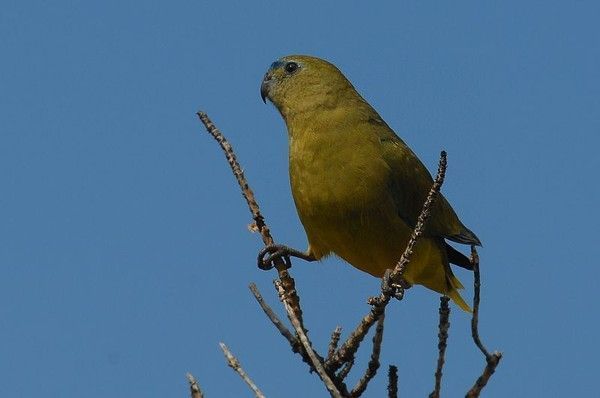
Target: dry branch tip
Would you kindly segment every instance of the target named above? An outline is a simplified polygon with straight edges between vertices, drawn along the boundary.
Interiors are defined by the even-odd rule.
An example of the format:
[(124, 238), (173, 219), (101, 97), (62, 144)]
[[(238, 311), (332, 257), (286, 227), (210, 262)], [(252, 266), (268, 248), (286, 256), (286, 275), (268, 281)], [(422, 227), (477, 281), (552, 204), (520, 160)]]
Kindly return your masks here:
[(254, 393), (257, 398), (265, 398), (264, 394), (261, 391), (257, 386), (250, 378), (241, 365), (238, 359), (235, 357), (224, 343), (220, 342), (219, 345), (225, 356), (228, 366), (232, 368), (242, 379), (250, 388)]
[(190, 373), (186, 373), (186, 377), (190, 386), (190, 388), (191, 398), (203, 398), (204, 396), (195, 377)]

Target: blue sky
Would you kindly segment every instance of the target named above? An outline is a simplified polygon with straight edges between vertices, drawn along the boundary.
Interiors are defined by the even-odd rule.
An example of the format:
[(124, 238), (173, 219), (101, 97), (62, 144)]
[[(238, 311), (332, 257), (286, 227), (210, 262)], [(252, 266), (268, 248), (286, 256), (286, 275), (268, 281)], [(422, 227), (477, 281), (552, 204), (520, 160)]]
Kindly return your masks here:
[[(506, 356), (486, 390), (486, 396), (584, 396), (594, 389), (599, 351), (596, 342), (600, 321), (597, 308), (599, 195), (600, 71), (600, 7), (594, 2), (401, 2), (394, 5), (308, 1), (300, 2), (109, 2), (5, 1), (0, 16), (0, 352), (0, 396), (21, 397), (39, 389), (48, 397), (188, 396), (184, 372), (192, 371), (209, 397), (249, 396), (248, 390), (224, 362), (217, 342), (225, 341), (267, 396), (322, 396), (326, 393), (315, 375), (310, 375), (256, 306), (246, 286), (254, 280), (274, 307), (279, 308), (271, 283), (275, 273), (258, 271), (253, 262), (261, 240), (247, 231), (250, 216), (220, 151), (195, 118), (197, 109), (206, 111), (234, 145), (276, 240), (301, 249), (307, 244), (288, 189), (286, 131), (276, 110), (260, 101), (259, 84), (272, 60), (290, 53), (316, 54), (337, 64), (367, 99), (433, 171), (441, 148), (448, 151), (449, 167), (444, 192), (467, 225), (482, 239), (483, 299), (480, 331), (489, 349), (501, 349)], [(335, 325), (351, 329), (368, 309), (364, 299), (378, 291), (378, 281), (333, 258), (318, 264), (296, 261), (292, 273), (297, 279), (312, 340), (322, 351)], [(398, 364), (402, 396), (425, 396), (432, 388), (436, 354), (437, 296), (417, 287), (389, 308), (381, 365)], [(483, 360), (470, 339), (469, 317), (453, 308), (443, 390), (449, 397), (464, 394), (484, 366)], [(371, 385), (369, 396), (382, 396), (386, 384), (383, 370)], [(467, 287), (466, 296), (471, 298), (470, 274), (456, 271)], [(356, 370), (365, 368), (366, 346)]]

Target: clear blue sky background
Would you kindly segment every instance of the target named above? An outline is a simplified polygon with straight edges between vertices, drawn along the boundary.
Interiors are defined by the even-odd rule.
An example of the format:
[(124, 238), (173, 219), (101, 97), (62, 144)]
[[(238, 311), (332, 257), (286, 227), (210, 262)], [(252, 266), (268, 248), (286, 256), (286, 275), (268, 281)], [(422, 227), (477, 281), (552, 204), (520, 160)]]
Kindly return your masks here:
[[(272, 60), (290, 53), (314, 54), (335, 62), (389, 123), (434, 171), (441, 148), (450, 153), (445, 193), (463, 219), (482, 238), (483, 295), (481, 333), (489, 349), (501, 349), (506, 357), (485, 392), (487, 396), (589, 396), (597, 378), (599, 312), (597, 308), (598, 266), (598, 153), (600, 126), (600, 9), (596, 2), (401, 2), (390, 6), (312, 1), (294, 2), (108, 2), (3, 1), (0, 22), (0, 397), (25, 397), (40, 391), (47, 397), (188, 397), (185, 371), (195, 374), (209, 397), (250, 396), (248, 390), (224, 362), (217, 343), (224, 340), (268, 396), (325, 396), (321, 382), (297, 359), (257, 307), (246, 286), (255, 280), (268, 300), (279, 310), (271, 282), (276, 274), (257, 270), (253, 261), (262, 241), (247, 230), (250, 216), (221, 153), (194, 116), (198, 108), (208, 112), (235, 147), (276, 239), (302, 249), (307, 244), (288, 190), (286, 132), (277, 110), (259, 100), (259, 84)], [(388, 314), (381, 373), (372, 383), (369, 396), (383, 396), (387, 364), (398, 364), (402, 396), (424, 396), (432, 389), (436, 350), (438, 297), (418, 286), (400, 303), (392, 303)], [(316, 265), (296, 261), (294, 268), (311, 337), (322, 350), (337, 323), (349, 330), (368, 309), (365, 298), (378, 292), (378, 281), (333, 258)], [(470, 340), (469, 317), (454, 308), (443, 390), (450, 396), (462, 396), (483, 368), (484, 361)], [(469, 298), (472, 294), (470, 274), (459, 271)], [(365, 369), (366, 346), (357, 369)]]

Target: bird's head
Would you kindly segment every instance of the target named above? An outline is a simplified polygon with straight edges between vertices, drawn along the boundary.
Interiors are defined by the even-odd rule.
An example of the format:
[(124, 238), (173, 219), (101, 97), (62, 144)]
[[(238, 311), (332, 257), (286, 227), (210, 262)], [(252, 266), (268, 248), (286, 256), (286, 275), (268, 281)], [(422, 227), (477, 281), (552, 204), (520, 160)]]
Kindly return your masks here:
[(285, 118), (289, 115), (313, 109), (319, 107), (334, 107), (339, 98), (343, 98), (343, 91), (349, 89), (354, 90), (351, 84), (336, 66), (324, 60), (315, 57), (303, 55), (289, 55), (281, 58), (272, 63), (265, 75), (261, 85), (261, 96), (264, 102), (268, 99), (274, 104)]

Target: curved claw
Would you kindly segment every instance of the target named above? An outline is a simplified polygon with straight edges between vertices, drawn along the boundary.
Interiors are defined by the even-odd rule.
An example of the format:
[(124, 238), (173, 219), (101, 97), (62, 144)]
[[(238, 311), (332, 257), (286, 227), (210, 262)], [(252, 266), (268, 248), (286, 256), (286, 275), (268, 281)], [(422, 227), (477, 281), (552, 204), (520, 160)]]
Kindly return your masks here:
[(407, 282), (402, 279), (399, 283), (395, 283), (390, 279), (391, 270), (387, 269), (382, 279), (382, 291), (385, 294), (395, 298), (398, 300), (402, 300), (404, 295), (404, 291), (412, 286)]
[(263, 270), (271, 270), (274, 266), (274, 261), (279, 258), (282, 258), (287, 268), (291, 267), (291, 262), (289, 258), (289, 250), (286, 246), (273, 244), (266, 246), (259, 251), (257, 259), (258, 267)]

